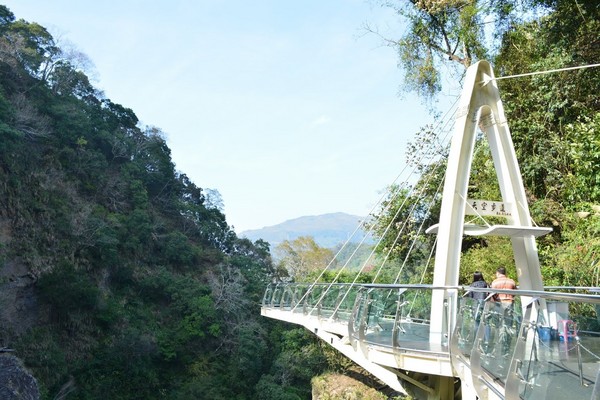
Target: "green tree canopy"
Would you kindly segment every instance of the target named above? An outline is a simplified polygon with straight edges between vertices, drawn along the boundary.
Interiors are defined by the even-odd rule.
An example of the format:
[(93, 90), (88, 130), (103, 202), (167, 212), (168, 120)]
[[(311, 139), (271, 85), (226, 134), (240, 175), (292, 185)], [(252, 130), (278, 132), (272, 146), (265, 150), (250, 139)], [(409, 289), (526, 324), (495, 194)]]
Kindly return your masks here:
[[(538, 240), (543, 273), (555, 284), (577, 282), (590, 285), (597, 259), (598, 250), (592, 240), (591, 248), (581, 247), (581, 242), (589, 239), (585, 232), (595, 231), (598, 223), (598, 157), (600, 104), (597, 95), (600, 91), (600, 68), (594, 67), (497, 81), (518, 159), (534, 223), (553, 228), (553, 233)], [(596, 1), (541, 0), (515, 1), (431, 1), (385, 2), (410, 23), (404, 37), (388, 41), (398, 49), (408, 89), (415, 90), (423, 97), (430, 98), (440, 89), (439, 80), (446, 67), (457, 68), (461, 72), (473, 62), (486, 57), (491, 61), (497, 76), (509, 76), (532, 72), (547, 72), (570, 67), (594, 65), (600, 58), (599, 43), (600, 11)], [(494, 259), (510, 266), (505, 256), (509, 242), (488, 238), (475, 238), (464, 241), (462, 266), (465, 280), (475, 270), (493, 272)], [(500, 195), (487, 142), (478, 137), (469, 186), (469, 197), (497, 200)], [(388, 251), (399, 233), (394, 227), (418, 221), (415, 217), (402, 212), (395, 217), (402, 202), (415, 201), (407, 192), (393, 201), (390, 208), (384, 208), (377, 231), (381, 235), (386, 225), (393, 227), (385, 235), (383, 243), (388, 243), (379, 251)], [(415, 187), (419, 187), (427, 193), (434, 193), (440, 179), (430, 179), (445, 158), (443, 153), (441, 161), (417, 166), (422, 175)], [(418, 159), (423, 146), (433, 143), (426, 126), (408, 151), (410, 160)], [(405, 244), (397, 244), (391, 250), (396, 259), (403, 260)], [(432, 208), (431, 223), (437, 221), (439, 210)], [(587, 218), (573, 218), (574, 213), (587, 213)], [(586, 271), (579, 274), (564, 274), (563, 271)]]
[(310, 275), (323, 270), (328, 267), (333, 258), (334, 254), (330, 249), (322, 248), (309, 236), (302, 236), (290, 241), (286, 240), (278, 245), (275, 250), (279, 260), (280, 269), (286, 271), (290, 279), (301, 282), (306, 280)]

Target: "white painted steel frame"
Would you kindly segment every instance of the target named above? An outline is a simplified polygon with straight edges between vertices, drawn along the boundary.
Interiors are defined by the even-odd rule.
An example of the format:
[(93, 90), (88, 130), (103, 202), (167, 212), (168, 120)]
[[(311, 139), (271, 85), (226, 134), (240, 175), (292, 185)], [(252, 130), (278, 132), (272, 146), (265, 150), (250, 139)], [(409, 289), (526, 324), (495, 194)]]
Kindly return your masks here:
[[(533, 227), (520, 171), (512, 140), (492, 68), (488, 62), (481, 61), (468, 68), (455, 123), (455, 130), (451, 144), (443, 192), (439, 223), (437, 227), (438, 234), (433, 285), (438, 286), (454, 286), (458, 285), (463, 234), (507, 235), (511, 240), (520, 290), (544, 290), (540, 269), (535, 237), (547, 233), (551, 229)], [(507, 218), (507, 225), (502, 227), (481, 227), (481, 229), (465, 226), (467, 192), (478, 126), (484, 134), (489, 144), (503, 202), (513, 204), (513, 212)], [(433, 291), (431, 304), (444, 304), (446, 307), (432, 307), (430, 341), (439, 343), (446, 342), (456, 323), (457, 302), (457, 291)], [(467, 365), (456, 362), (454, 367), (464, 383), (463, 390), (463, 399), (476, 399), (477, 395), (474, 387), (478, 386)], [(545, 301), (540, 304), (545, 310)]]
[[(455, 130), (451, 144), (443, 193), (438, 233), (433, 285), (438, 286), (458, 286), (461, 246), (465, 227), (464, 219), (468, 185), (478, 125), (485, 134), (488, 141), (494, 163), (503, 202), (515, 204), (514, 211), (508, 219), (508, 225), (522, 232), (533, 228), (519, 167), (499, 93), (491, 66), (487, 61), (480, 61), (468, 69), (455, 122)], [(517, 271), (517, 278), (521, 289), (530, 290), (543, 290), (543, 286), (534, 234), (522, 234), (511, 237)], [(436, 291), (433, 295), (432, 304), (449, 304), (448, 321), (444, 324), (444, 314), (441, 307), (432, 308), (430, 341), (439, 343), (453, 330), (456, 310), (455, 293)]]

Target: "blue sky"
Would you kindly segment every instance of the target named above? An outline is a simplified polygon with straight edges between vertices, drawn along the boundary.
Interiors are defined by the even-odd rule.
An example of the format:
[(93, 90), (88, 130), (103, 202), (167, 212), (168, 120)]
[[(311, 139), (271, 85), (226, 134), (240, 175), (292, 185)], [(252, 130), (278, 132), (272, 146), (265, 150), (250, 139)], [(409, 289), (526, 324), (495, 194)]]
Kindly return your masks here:
[(380, 38), (363, 30), (365, 24), (375, 26), (390, 37), (399, 37), (403, 29), (401, 22), (391, 11), (367, 0), (226, 0), (52, 0), (4, 0), (4, 4), (19, 18), (45, 26), (62, 43), (70, 42), (91, 59), (95, 66), (95, 84), (111, 100), (132, 109), (143, 124), (155, 126), (164, 131), (177, 169), (185, 173), (200, 187), (219, 190), (227, 220), (239, 232), (273, 225), (300, 216), (339, 212), (365, 216), (404, 165), (406, 143), (419, 128), (432, 120), (420, 102), (410, 95), (398, 97), (402, 77), (395, 51), (384, 46)]

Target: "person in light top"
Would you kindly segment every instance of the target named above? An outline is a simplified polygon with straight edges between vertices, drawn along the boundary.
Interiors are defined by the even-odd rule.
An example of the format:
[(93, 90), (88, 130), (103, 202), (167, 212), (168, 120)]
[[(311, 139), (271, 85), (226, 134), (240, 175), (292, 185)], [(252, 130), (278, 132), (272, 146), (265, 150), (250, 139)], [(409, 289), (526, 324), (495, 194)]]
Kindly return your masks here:
[[(496, 279), (491, 283), (491, 288), (496, 289), (509, 289), (513, 290), (516, 289), (516, 284), (514, 280), (506, 276), (506, 271), (504, 267), (499, 267), (496, 271)], [(498, 293), (494, 295), (494, 300), (502, 303), (507, 305), (513, 303), (514, 297), (512, 294), (502, 293)]]

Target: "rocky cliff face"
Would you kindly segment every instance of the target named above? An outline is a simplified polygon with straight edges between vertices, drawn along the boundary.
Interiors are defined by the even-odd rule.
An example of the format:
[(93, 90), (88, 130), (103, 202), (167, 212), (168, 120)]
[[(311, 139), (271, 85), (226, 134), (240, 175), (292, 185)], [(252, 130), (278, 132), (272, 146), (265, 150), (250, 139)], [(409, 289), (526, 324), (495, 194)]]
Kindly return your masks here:
[(38, 400), (40, 397), (37, 381), (24, 367), (19, 359), (9, 354), (4, 354), (0, 353), (0, 399), (5, 400)]
[[(25, 266), (17, 260), (9, 260), (4, 263), (0, 270), (0, 324), (8, 330), (11, 335), (19, 335), (25, 332), (39, 322), (39, 311), (36, 297), (34, 290), (35, 277), (31, 275)], [(10, 346), (10, 338), (6, 337), (0, 337), (0, 346)]]
[(39, 319), (37, 300), (34, 290), (34, 286), (36, 279), (27, 266), (19, 258), (8, 258), (5, 252), (11, 247), (14, 236), (10, 219), (5, 217), (0, 217), (0, 317), (0, 326), (5, 329), (0, 329), (0, 348), (4, 346), (11, 346), (11, 336), (18, 336), (37, 324)]

